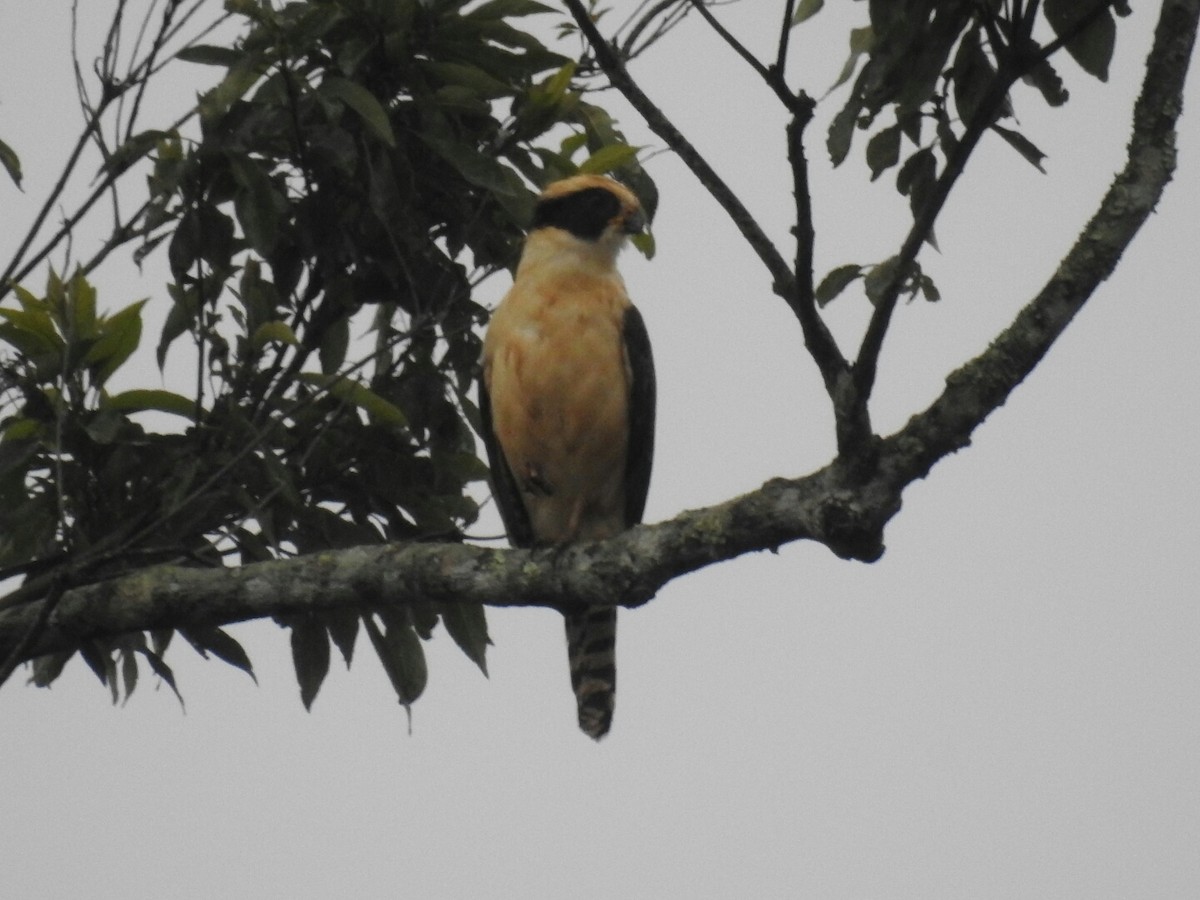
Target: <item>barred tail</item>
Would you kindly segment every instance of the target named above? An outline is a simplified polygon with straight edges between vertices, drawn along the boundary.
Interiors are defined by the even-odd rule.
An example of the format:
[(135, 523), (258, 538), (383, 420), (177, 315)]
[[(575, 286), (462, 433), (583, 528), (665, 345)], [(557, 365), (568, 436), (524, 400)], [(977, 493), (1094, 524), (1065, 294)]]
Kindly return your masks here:
[(579, 727), (596, 741), (608, 732), (612, 720), (615, 696), (615, 640), (617, 607), (591, 607), (579, 612), (566, 614), (565, 619), (571, 680), (577, 703)]

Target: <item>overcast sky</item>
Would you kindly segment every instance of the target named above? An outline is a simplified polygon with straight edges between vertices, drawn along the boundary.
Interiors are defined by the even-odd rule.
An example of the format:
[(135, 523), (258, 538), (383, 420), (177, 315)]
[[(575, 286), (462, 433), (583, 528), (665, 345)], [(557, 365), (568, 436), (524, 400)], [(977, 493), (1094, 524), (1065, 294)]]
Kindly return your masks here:
[[(1123, 261), (1037, 371), (975, 435), (974, 443), (908, 490), (877, 565), (849, 564), (807, 543), (738, 560), (674, 581), (646, 608), (622, 613), (618, 639), (620, 689), (613, 732), (598, 746), (576, 730), (560, 617), (548, 611), (494, 610), (488, 680), (441, 633), (428, 647), (432, 678), (409, 723), (365, 641), (352, 671), (332, 671), (310, 715), (300, 705), (285, 633), (262, 623), (234, 628), (254, 659), (259, 682), (177, 646), (170, 655), (188, 710), (146, 676), (128, 706), (117, 708), (79, 660), (49, 692), (23, 687), (21, 672), (0, 693), (0, 893), (13, 897), (461, 897), (1178, 898), (1200, 896), (1200, 523), (1197, 242), (1200, 213), (1200, 94), (1192, 77), (1175, 182)], [(792, 315), (770, 293), (768, 275), (677, 160), (664, 152), (648, 163), (662, 193), (654, 261), (627, 252), (622, 267), (654, 341), (660, 385), (658, 451), (646, 519), (669, 517), (826, 464), (833, 446), (827, 401)], [(1120, 165), (1157, 4), (1143, 3), (1120, 26), (1111, 81), (1101, 87), (1064, 60), (1071, 103), (1048, 113), (1029, 92), (1017, 97), (1023, 132), (1050, 154), (1042, 176), (998, 140), (986, 141), (937, 228), (941, 252), (922, 255), (944, 299), (900, 307), (882, 364), (874, 421), (891, 432), (936, 396), (948, 371), (980, 351), (1054, 270)], [(748, 70), (696, 22), (678, 30), (634, 69), (649, 94), (692, 137), (785, 250), (791, 203), (779, 112)], [(0, 258), (6, 258), (57, 171), (80, 122), (71, 87), (65, 0), (38, 7), (0, 2), (0, 135), (23, 157), (26, 193), (0, 184)], [(822, 130), (844, 95), (823, 102), (810, 135), (819, 270), (891, 256), (909, 218), (889, 176), (869, 186), (857, 161), (834, 174), (824, 161)], [(792, 79), (819, 96), (833, 80), (866, 4), (840, 1), (795, 34)], [(778, 2), (722, 6), (719, 15), (759, 53), (773, 53)], [(97, 275), (102, 303), (166, 302), (162, 285), (122, 265)], [(865, 301), (848, 293), (830, 312), (839, 337), (862, 327)], [(623, 114), (631, 142), (659, 146), (631, 113)], [(507, 286), (501, 277), (487, 287), (490, 302)]]

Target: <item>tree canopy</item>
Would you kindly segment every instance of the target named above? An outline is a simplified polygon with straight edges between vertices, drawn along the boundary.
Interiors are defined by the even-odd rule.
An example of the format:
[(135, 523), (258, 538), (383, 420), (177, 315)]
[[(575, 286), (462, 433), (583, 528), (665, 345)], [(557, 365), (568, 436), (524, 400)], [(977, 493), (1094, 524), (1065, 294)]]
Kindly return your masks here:
[[(1059, 69), (1072, 65), (1105, 80), (1123, 2), (869, 2), (832, 95), (842, 105), (823, 136), (810, 133), (815, 98), (790, 53), (791, 34), (821, 12), (821, 2), (784, 2), (775, 58), (756, 58), (718, 18), (741, 13), (698, 2), (644, 4), (613, 33), (604, 30), (617, 13), (569, 0), (559, 43), (537, 38), (528, 23), (556, 13), (530, 1), (242, 3), (205, 22), (202, 3), (166, 5), (133, 55), (108, 41), (91, 91), (80, 90), (88, 123), (77, 148), (98, 147), (104, 162), (79, 214), (108, 197), (123, 212), (136, 176), (149, 185), (91, 258), (51, 269), (55, 254), (70, 261), (73, 217), (46, 239), (41, 215), (0, 280), (4, 343), (0, 451), (0, 568), (18, 586), (0, 602), (0, 675), (29, 659), (35, 684), (49, 684), (78, 652), (117, 697), (136, 686), (140, 661), (173, 684), (164, 653), (176, 632), (199, 651), (252, 671), (250, 659), (222, 625), (270, 615), (288, 629), (304, 702), (313, 702), (335, 646), (348, 662), (363, 629), (404, 704), (420, 695), (426, 675), (421, 643), (440, 623), (481, 668), (488, 640), (484, 606), (645, 603), (672, 577), (745, 552), (810, 539), (849, 559), (876, 560), (905, 488), (958, 448), (1036, 364), (1119, 259), (1172, 176), (1174, 128), (1200, 6), (1189, 0), (1166, 1), (1134, 121), (1127, 163), (1057, 272), (985, 352), (949, 376), (945, 392), (894, 435), (877, 435), (869, 411), (880, 356), (896, 306), (905, 298), (938, 299), (937, 287), (917, 259), (936, 239), (936, 219), (983, 137), (994, 134), (1035, 167), (1043, 154), (1015, 123), (1020, 103), (1069, 101)], [(617, 89), (721, 205), (767, 269), (774, 291), (791, 311), (830, 396), (838, 455), (820, 471), (562, 554), (482, 548), (468, 538), (482, 495), (471, 388), (485, 311), (472, 297), (480, 282), (513, 265), (537, 186), (576, 170), (615, 172), (654, 209), (655, 189), (602, 104), (604, 87)], [(782, 251), (629, 71), (686, 14), (705, 18), (783, 107), (795, 205), (794, 246)], [(814, 273), (808, 162), (818, 147), (838, 163), (861, 153), (873, 178), (890, 177), (909, 204), (913, 224), (894, 255)], [(155, 356), (161, 369), (189, 346), (196, 365), (190, 394), (151, 386), (110, 392), (110, 380), (139, 352), (145, 303), (170, 303)], [(104, 312), (89, 274), (116, 251), (166, 255), (172, 277), (164, 293)], [(169, 66), (212, 65), (215, 84), (170, 123), (142, 126), (138, 98)], [(836, 341), (824, 318), (827, 304), (856, 302), (872, 310), (856, 348)], [(19, 182), (17, 140), (0, 147), (0, 160)]]

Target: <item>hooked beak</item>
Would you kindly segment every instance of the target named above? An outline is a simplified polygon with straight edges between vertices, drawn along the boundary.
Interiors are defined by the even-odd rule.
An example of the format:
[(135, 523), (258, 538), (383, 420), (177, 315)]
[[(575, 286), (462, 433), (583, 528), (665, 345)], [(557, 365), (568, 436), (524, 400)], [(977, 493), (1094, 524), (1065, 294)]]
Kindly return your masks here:
[(643, 232), (646, 226), (646, 219), (642, 210), (638, 209), (626, 216), (623, 225), (623, 232), (626, 234), (637, 234)]

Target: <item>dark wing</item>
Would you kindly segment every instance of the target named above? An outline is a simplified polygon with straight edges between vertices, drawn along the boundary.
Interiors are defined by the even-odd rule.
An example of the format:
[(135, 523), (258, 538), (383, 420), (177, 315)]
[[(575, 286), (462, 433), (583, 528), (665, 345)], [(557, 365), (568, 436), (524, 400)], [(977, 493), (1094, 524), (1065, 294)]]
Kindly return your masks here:
[(531, 547), (533, 543), (532, 527), (517, 484), (504, 456), (493, 429), (490, 399), (484, 379), (480, 377), (478, 384), (478, 393), (483, 435), (490, 468), (493, 493), (511, 545), (515, 547)]
[(624, 315), (623, 332), (626, 355), (631, 372), (628, 421), (629, 431), (626, 466), (625, 523), (627, 527), (641, 522), (647, 496), (653, 460), (656, 399), (655, 373), (649, 337), (642, 317), (636, 307), (630, 306)]

